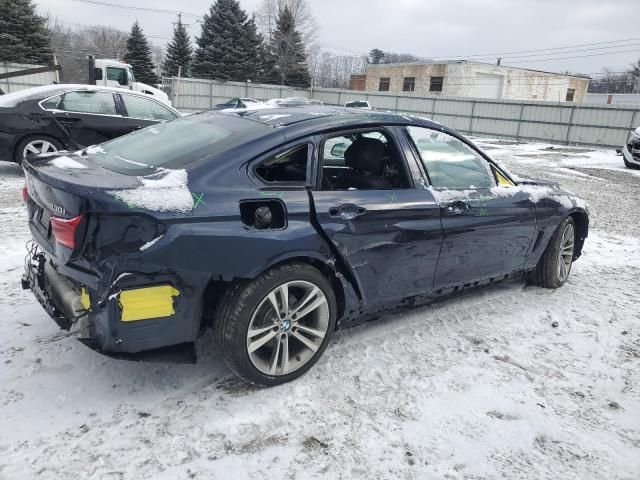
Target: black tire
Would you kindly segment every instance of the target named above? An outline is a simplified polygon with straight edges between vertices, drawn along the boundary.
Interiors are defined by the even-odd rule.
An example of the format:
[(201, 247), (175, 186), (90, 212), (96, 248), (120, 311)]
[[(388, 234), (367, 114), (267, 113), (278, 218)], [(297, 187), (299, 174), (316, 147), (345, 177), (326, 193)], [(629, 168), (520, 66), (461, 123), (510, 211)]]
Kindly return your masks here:
[(563, 234), (570, 225), (574, 230), (573, 241), (575, 246), (575, 223), (572, 217), (567, 217), (558, 226), (537, 265), (536, 270), (532, 272), (530, 279), (533, 283), (541, 287), (554, 289), (562, 286), (569, 277), (571, 266), (568, 267), (566, 278), (560, 278), (559, 267)]
[(44, 141), (48, 142), (54, 146), (58, 151), (64, 149), (63, 144), (57, 139), (48, 135), (40, 134), (35, 135), (30, 135), (22, 139), (16, 146), (14, 152), (14, 161), (19, 164), (21, 164), (23, 159), (23, 154), (24, 150), (29, 143), (40, 141)]
[[(317, 361), (324, 351), (335, 328), (336, 318), (336, 300), (330, 281), (319, 271), (310, 265), (301, 263), (288, 263), (271, 269), (250, 281), (237, 282), (226, 291), (218, 304), (214, 321), (217, 341), (224, 360), (234, 373), (244, 380), (255, 385), (269, 387), (292, 381), (307, 372)], [(253, 313), (269, 293), (275, 288), (284, 283), (298, 280), (310, 282), (319, 288), (326, 297), (329, 310), (329, 322), (327, 332), (320, 346), (307, 363), (290, 373), (281, 375), (271, 375), (261, 372), (251, 361), (247, 346), (247, 335)]]

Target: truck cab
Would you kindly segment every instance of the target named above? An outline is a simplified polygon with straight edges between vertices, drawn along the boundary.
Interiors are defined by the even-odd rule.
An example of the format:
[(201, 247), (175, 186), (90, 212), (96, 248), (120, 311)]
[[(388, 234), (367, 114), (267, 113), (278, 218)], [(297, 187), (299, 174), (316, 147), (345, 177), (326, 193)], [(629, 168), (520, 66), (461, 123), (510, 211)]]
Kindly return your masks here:
[(170, 106), (172, 106), (166, 93), (155, 87), (136, 81), (131, 65), (114, 59), (95, 59), (93, 67), (94, 77), (94, 81), (90, 82), (96, 85), (121, 88), (125, 88), (152, 96), (157, 100)]

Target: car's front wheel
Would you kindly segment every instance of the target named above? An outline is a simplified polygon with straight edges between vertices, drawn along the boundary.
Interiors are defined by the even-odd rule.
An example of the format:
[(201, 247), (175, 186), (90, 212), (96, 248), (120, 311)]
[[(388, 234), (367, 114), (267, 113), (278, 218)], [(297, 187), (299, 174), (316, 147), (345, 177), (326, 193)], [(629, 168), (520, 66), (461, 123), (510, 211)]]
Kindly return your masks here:
[(567, 217), (560, 224), (552, 237), (535, 270), (532, 274), (533, 283), (546, 288), (557, 288), (563, 285), (567, 280), (569, 276), (574, 257), (575, 247), (575, 223), (572, 217)]
[(302, 375), (312, 367), (322, 354), (328, 343), (336, 323), (336, 305), (335, 296), (330, 283), (324, 275), (312, 266), (304, 264), (286, 264), (270, 270), (248, 283), (234, 285), (226, 292), (219, 305), (216, 316), (218, 341), (224, 360), (237, 375), (252, 383), (263, 386), (273, 386), (290, 381)]
[(43, 135), (36, 135), (27, 137), (21, 140), (16, 147), (15, 152), (15, 161), (20, 164), (23, 160), (25, 158), (30, 155), (52, 153), (56, 152), (63, 149), (62, 143), (55, 138)]

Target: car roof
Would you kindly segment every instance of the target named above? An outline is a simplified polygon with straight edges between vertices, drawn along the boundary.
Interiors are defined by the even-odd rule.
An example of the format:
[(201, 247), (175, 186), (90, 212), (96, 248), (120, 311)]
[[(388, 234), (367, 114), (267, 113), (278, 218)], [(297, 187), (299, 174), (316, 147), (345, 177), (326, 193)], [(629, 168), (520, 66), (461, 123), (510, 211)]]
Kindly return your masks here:
[(124, 93), (147, 98), (154, 98), (146, 94), (127, 89), (112, 87), (81, 84), (51, 84), (18, 91), (5, 95), (0, 98), (0, 107), (14, 107), (21, 103), (32, 100), (39, 100), (69, 91), (74, 91), (78, 90), (85, 91), (105, 91), (119, 93)]
[(274, 127), (285, 127), (313, 121), (316, 128), (335, 126), (349, 127), (364, 123), (385, 123), (406, 124), (417, 123), (426, 124), (431, 127), (439, 129), (444, 127), (440, 124), (430, 120), (392, 112), (368, 110), (338, 106), (305, 105), (304, 106), (278, 107), (256, 110), (250, 110), (239, 112), (222, 112), (226, 115), (233, 115)]

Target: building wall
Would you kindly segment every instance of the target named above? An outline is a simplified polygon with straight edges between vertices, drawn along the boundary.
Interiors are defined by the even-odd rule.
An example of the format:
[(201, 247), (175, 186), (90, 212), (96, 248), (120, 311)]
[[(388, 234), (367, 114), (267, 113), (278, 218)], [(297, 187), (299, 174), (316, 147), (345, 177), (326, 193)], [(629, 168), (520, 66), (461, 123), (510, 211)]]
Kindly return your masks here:
[(364, 74), (353, 74), (350, 78), (350, 85), (349, 89), (352, 90), (365, 90), (366, 88), (366, 75)]
[[(589, 80), (584, 78), (491, 65), (468, 63), (453, 63), (447, 64), (370, 65), (367, 69), (366, 80), (366, 90), (378, 91), (380, 78), (390, 77), (390, 93), (407, 93), (402, 90), (404, 77), (416, 77), (414, 93), (424, 95), (487, 98), (518, 100), (533, 100), (562, 102), (566, 101), (567, 89), (575, 89), (574, 102), (579, 103), (585, 101)], [(444, 76), (444, 84), (441, 92), (434, 92), (429, 90), (431, 76)]]

